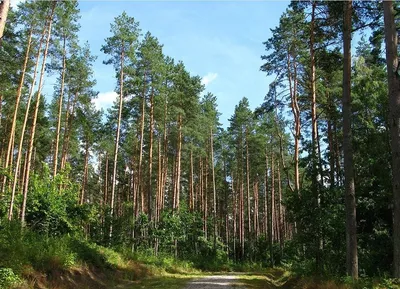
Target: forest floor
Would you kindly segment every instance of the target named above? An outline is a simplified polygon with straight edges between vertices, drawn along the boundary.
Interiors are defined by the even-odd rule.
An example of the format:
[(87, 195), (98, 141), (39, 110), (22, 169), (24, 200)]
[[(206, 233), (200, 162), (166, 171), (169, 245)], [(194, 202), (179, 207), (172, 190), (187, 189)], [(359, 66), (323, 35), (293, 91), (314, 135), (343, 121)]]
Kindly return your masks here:
[(204, 272), (190, 273), (179, 273), (155, 272), (141, 264), (135, 263), (131, 263), (129, 267), (124, 269), (110, 270), (98, 269), (91, 267), (72, 268), (66, 271), (54, 272), (50, 274), (38, 274), (38, 272), (32, 272), (26, 283), (21, 286), (17, 286), (12, 288), (25, 289), (31, 288), (44, 289), (71, 289), (75, 288), (106, 289), (143, 289), (148, 288), (159, 289), (163, 288), (174, 289), (218, 289), (247, 288), (254, 289), (263, 288), (267, 289), (284, 288), (297, 288), (294, 286), (285, 286), (292, 280), (288, 272), (278, 269), (268, 269), (262, 273), (208, 273)]
[(155, 272), (143, 265), (136, 263), (131, 263), (128, 268), (107, 270), (87, 267), (75, 268), (60, 272), (53, 272), (50, 274), (39, 274), (36, 272), (28, 278), (23, 285), (11, 287), (15, 289), (117, 289), (202, 289), (286, 289), (292, 288), (295, 289), (339, 289), (362, 288), (400, 288), (398, 287), (374, 286), (351, 286), (348, 284), (340, 284), (332, 280), (321, 280), (313, 278), (302, 278), (293, 276), (288, 272), (282, 269), (274, 268), (266, 269), (261, 272), (250, 272), (246, 273), (240, 272), (199, 272), (189, 273), (179, 272), (175, 273), (159, 272)]

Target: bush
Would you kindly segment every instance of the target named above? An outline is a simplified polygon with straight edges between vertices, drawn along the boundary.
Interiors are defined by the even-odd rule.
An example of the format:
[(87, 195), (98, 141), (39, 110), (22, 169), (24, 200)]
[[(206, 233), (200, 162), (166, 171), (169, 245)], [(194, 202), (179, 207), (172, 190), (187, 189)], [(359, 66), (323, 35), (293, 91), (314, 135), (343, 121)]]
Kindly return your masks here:
[(5, 289), (17, 284), (21, 282), (21, 280), (17, 274), (15, 274), (11, 268), (0, 268), (0, 289)]

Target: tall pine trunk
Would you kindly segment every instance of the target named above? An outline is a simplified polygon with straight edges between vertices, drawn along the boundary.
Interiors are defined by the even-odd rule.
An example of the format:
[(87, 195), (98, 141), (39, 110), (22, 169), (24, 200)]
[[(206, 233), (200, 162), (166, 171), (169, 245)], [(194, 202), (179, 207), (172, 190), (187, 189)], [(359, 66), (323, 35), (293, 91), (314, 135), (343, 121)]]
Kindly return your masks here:
[(148, 217), (151, 222), (152, 218), (152, 173), (153, 153), (153, 142), (154, 122), (154, 88), (152, 88), (152, 90), (150, 98), (150, 126), (149, 147), (149, 172), (148, 189), (147, 202), (148, 202), (147, 206), (148, 208)]
[(62, 108), (63, 104), (64, 86), (65, 81), (66, 65), (66, 38), (64, 35), (63, 44), (63, 55), (62, 66), (61, 79), (61, 83), (60, 94), (58, 102), (58, 111), (57, 120), (56, 137), (54, 150), (53, 163), (53, 176), (55, 177), (57, 173), (58, 159), (59, 141), (60, 137)]
[(275, 155), (271, 154), (271, 169), (270, 167), (271, 173), (271, 190), (269, 212), (269, 239), (270, 255), (270, 259), (271, 265), (273, 268), (274, 264), (273, 243), (275, 238), (274, 233), (275, 219), (274, 221), (275, 207), (275, 181), (274, 168), (275, 170), (274, 163), (274, 156)]
[[(315, 197), (317, 207), (320, 207), (320, 186), (318, 178), (319, 173), (318, 140), (317, 108), (316, 93), (316, 71), (315, 48), (315, 36), (316, 14), (317, 2), (313, 0), (311, 10), (310, 35), (310, 63), (311, 77), (310, 81), (311, 107), (312, 135), (312, 146), (311, 150), (312, 170), (312, 191)], [(322, 270), (321, 247), (322, 241), (321, 243), (320, 228), (318, 223), (317, 229), (315, 241), (316, 241), (316, 253), (315, 257), (316, 263), (316, 270), (318, 273)], [(322, 178), (322, 174), (320, 177)]]
[[(28, 98), (26, 105), (26, 109), (25, 113), (24, 120), (21, 130), (20, 139), (18, 150), (17, 158), (14, 172), (11, 195), (11, 198), (8, 213), (8, 220), (11, 220), (13, 216), (13, 210), (15, 198), (16, 190), (18, 182), (18, 175), (20, 168), (22, 158), (23, 154), (22, 149), (23, 149), (25, 133), (30, 111), (30, 107), (34, 93), (34, 91), (36, 80), (38, 68), (39, 66), (42, 47), (48, 24), (48, 18), (44, 24), (40, 39), (36, 56), (34, 72), (32, 79), (31, 85)], [(3, 181), (3, 186), (6, 184)], [(4, 191), (4, 186), (1, 190)]]
[(10, 5), (10, 0), (2, 0), (0, 3), (0, 47), (2, 43), (3, 33), (4, 35), (5, 26), (9, 9)]
[(393, 274), (395, 278), (400, 278), (400, 87), (398, 51), (398, 37), (395, 20), (396, 11), (394, 5), (394, 1), (383, 1), (385, 30), (386, 56), (388, 79), (389, 101), (389, 120), (391, 140), (392, 160), (392, 174), (393, 202), (394, 206), (393, 211)]
[(192, 212), (194, 209), (194, 173), (193, 154), (193, 149), (191, 146), (190, 155), (190, 169), (189, 188), (189, 210)]
[(175, 186), (174, 195), (174, 199), (173, 210), (175, 211), (179, 211), (180, 190), (180, 186), (181, 166), (181, 162), (182, 142), (182, 116), (183, 115), (179, 114), (178, 121), (178, 138), (177, 147), (176, 168)]
[(214, 158), (214, 152), (213, 145), (214, 147), (213, 140), (213, 130), (211, 127), (210, 132), (210, 142), (211, 158), (212, 174), (213, 194), (213, 215), (214, 235), (213, 233), (214, 241), (213, 245), (214, 247), (214, 252), (216, 249), (216, 244), (218, 232), (217, 229), (217, 205), (216, 186), (215, 177)]
[(5, 165), (6, 169), (11, 162), (10, 160), (12, 157), (12, 153), (14, 146), (15, 137), (15, 133), (17, 118), (20, 102), (22, 91), (24, 84), (25, 76), (28, 62), (29, 58), (33, 34), (33, 29), (32, 27), (29, 33), (28, 40), (25, 57), (21, 73), (21, 76), (19, 84), (17, 91), (15, 106), (13, 116), (10, 135), (9, 136), (9, 140), (7, 150), (6, 160)]
[(144, 134), (145, 112), (145, 102), (146, 78), (146, 74), (144, 74), (144, 86), (142, 96), (141, 118), (140, 129), (140, 137), (139, 158), (138, 179), (138, 183), (137, 185), (138, 189), (138, 193), (140, 197), (140, 206), (142, 211), (144, 211), (144, 197), (142, 177), (143, 168), (142, 170), (143, 162), (143, 150)]
[(355, 192), (354, 175), (353, 152), (352, 143), (351, 120), (352, 115), (351, 108), (351, 50), (352, 10), (352, 0), (348, 0), (344, 2), (343, 48), (344, 53), (343, 72), (343, 140), (344, 162), (345, 186), (346, 218), (346, 262), (347, 274), (354, 279), (358, 279), (357, 237), (356, 205)]
[(123, 97), (124, 75), (124, 59), (125, 55), (123, 49), (120, 56), (121, 57), (120, 64), (120, 78), (119, 82), (120, 86), (119, 99), (119, 105), (117, 125), (116, 136), (114, 150), (113, 170), (112, 181), (111, 191), (110, 214), (110, 224), (109, 237), (111, 242), (113, 230), (114, 205), (115, 193), (116, 184), (117, 170), (118, 151), (119, 147), (120, 131), (122, 113), (123, 101)]
[(53, 3), (51, 12), (49, 16), (49, 20), (46, 43), (45, 49), (43, 55), (43, 59), (42, 64), (41, 73), (38, 86), (35, 110), (34, 111), (33, 121), (31, 129), (31, 135), (28, 148), (26, 173), (25, 182), (23, 188), (23, 199), (21, 211), (21, 222), (24, 227), (25, 223), (25, 217), (27, 197), (29, 183), (30, 177), (30, 170), (35, 137), (36, 129), (37, 118), (40, 105), (40, 101), (43, 81), (45, 72), (46, 61), (50, 42), (51, 36), (51, 29), (53, 21), (54, 16), (54, 12), (58, 1), (54, 1)]
[(86, 140), (85, 149), (84, 168), (84, 172), (82, 186), (80, 200), (80, 205), (84, 205), (85, 191), (88, 179), (88, 170), (89, 152), (89, 144)]
[[(288, 74), (289, 86), (289, 90), (291, 102), (291, 108), (294, 119), (295, 128), (294, 129), (294, 171), (295, 169), (294, 175), (295, 191), (300, 195), (300, 187), (299, 164), (299, 148), (301, 124), (300, 111), (298, 101), (297, 88), (298, 84), (297, 75), (297, 65), (294, 59), (292, 64), (290, 58), (290, 53), (288, 50), (287, 60), (287, 64), (289, 72)], [(293, 77), (290, 69), (293, 64)]]
[(248, 228), (248, 232), (251, 233), (252, 231), (251, 213), (251, 209), (250, 190), (250, 171), (249, 148), (249, 136), (248, 127), (246, 127), (246, 179), (247, 207)]

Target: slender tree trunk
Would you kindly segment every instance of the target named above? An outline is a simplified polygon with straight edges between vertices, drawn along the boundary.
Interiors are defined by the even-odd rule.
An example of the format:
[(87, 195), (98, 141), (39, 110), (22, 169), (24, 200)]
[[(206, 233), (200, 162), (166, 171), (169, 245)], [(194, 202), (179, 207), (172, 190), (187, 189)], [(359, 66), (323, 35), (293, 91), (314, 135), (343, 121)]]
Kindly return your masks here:
[[(48, 25), (46, 20), (41, 36), (36, 57), (36, 62), (34, 72), (27, 102), (23, 125), (22, 125), (19, 145), (18, 150), (16, 165), (14, 172), (10, 204), (8, 212), (8, 220), (11, 220), (13, 215), (13, 209), (16, 191), (18, 180), (18, 174), (20, 167), (22, 156), (22, 150), (24, 142), (24, 137), (30, 110), (30, 105), (33, 97), (38, 68), (39, 66), (41, 51), (44, 38), (46, 34), (46, 30)], [(4, 192), (5, 184), (3, 181), (2, 193)]]
[(61, 162), (60, 169), (63, 170), (65, 169), (67, 162), (69, 151), (70, 140), (73, 128), (73, 123), (76, 105), (78, 101), (79, 93), (77, 90), (74, 95), (72, 103), (72, 108), (70, 104), (70, 99), (67, 104), (67, 108), (65, 124), (64, 138), (62, 150)]
[(194, 176), (193, 157), (193, 149), (191, 146), (190, 155), (190, 169), (189, 188), (189, 210), (192, 212), (194, 209)]
[(351, 54), (352, 6), (352, 0), (348, 0), (344, 2), (343, 48), (344, 49), (343, 76), (343, 140), (344, 160), (345, 182), (346, 219), (346, 252), (347, 274), (351, 276), (354, 280), (358, 278), (357, 238), (356, 204), (355, 192), (353, 154), (352, 143), (351, 120), (352, 115), (351, 108)]
[(33, 32), (33, 28), (31, 28), (29, 33), (28, 40), (25, 57), (24, 62), (21, 73), (21, 76), (19, 84), (17, 91), (16, 99), (11, 128), (7, 150), (7, 152), (5, 164), (5, 169), (7, 169), (11, 162), (12, 157), (13, 153), (12, 152), (14, 148), (15, 137), (15, 133), (17, 118), (20, 102), (22, 91), (24, 84), (26, 71), (29, 58), (32, 40)]
[(51, 29), (53, 20), (54, 12), (58, 1), (54, 1), (51, 12), (49, 18), (49, 22), (47, 30), (47, 36), (45, 49), (43, 55), (43, 59), (42, 64), (41, 73), (38, 86), (35, 110), (34, 111), (33, 121), (31, 131), (31, 135), (29, 144), (28, 149), (27, 161), (26, 178), (23, 189), (23, 199), (21, 213), (21, 222), (24, 227), (25, 223), (25, 217), (27, 197), (29, 183), (30, 177), (30, 170), (33, 150), (35, 137), (37, 118), (38, 113), (40, 105), (40, 102), (42, 87), (45, 71), (46, 61), (50, 42), (51, 36)]
[[(320, 207), (320, 192), (318, 176), (319, 175), (318, 148), (318, 136), (317, 113), (316, 90), (316, 74), (315, 51), (315, 22), (317, 2), (313, 0), (312, 5), (310, 28), (310, 52), (311, 88), (311, 109), (312, 131), (312, 150), (311, 154), (312, 160), (312, 190), (315, 196), (316, 200), (316, 206)], [(318, 273), (322, 270), (321, 250), (320, 246), (321, 242), (320, 229), (318, 224), (318, 230), (316, 238), (316, 269)]]
[(140, 137), (139, 158), (138, 179), (138, 185), (140, 198), (141, 210), (144, 211), (144, 194), (143, 189), (144, 189), (142, 185), (143, 184), (142, 179), (142, 174), (143, 168), (142, 170), (143, 155), (143, 151), (144, 133), (145, 113), (145, 98), (146, 82), (145, 77), (146, 79), (146, 73), (144, 76), (144, 85), (142, 97), (141, 119)]
[[(225, 241), (228, 246), (226, 246), (228, 257), (229, 255), (229, 243), (230, 239), (229, 232), (229, 220), (228, 209), (229, 205), (228, 192), (229, 191), (227, 186), (225, 186), (224, 195), (224, 204), (221, 204), (221, 212), (225, 217)], [(226, 159), (224, 155), (223, 160), (223, 165), (224, 171), (223, 169), (224, 177), (224, 184), (226, 184), (227, 180), (227, 170)], [(223, 209), (224, 207), (224, 211)]]
[(160, 218), (161, 211), (162, 195), (162, 164), (161, 145), (161, 140), (159, 137), (158, 142), (158, 182), (156, 206), (157, 210), (156, 222), (158, 222)]
[(149, 172), (148, 193), (147, 200), (148, 204), (148, 217), (151, 222), (152, 218), (152, 172), (153, 152), (153, 142), (154, 122), (154, 88), (152, 88), (152, 91), (150, 99), (150, 127), (149, 148)]
[(106, 157), (105, 164), (105, 172), (104, 183), (104, 187), (103, 204), (106, 206), (108, 203), (108, 173), (109, 159), (108, 152), (106, 152), (106, 154), (105, 159)]
[(386, 56), (388, 79), (389, 101), (389, 120), (391, 139), (392, 161), (392, 174), (393, 202), (394, 206), (393, 211), (393, 271), (395, 278), (400, 278), (400, 81), (399, 76), (398, 44), (398, 37), (395, 20), (396, 11), (394, 5), (394, 1), (383, 1), (385, 30)]
[(63, 104), (64, 86), (65, 81), (66, 63), (66, 38), (64, 34), (63, 45), (63, 55), (62, 66), (61, 79), (61, 83), (60, 94), (58, 104), (58, 112), (57, 121), (56, 136), (54, 152), (53, 161), (53, 176), (55, 177), (57, 173), (58, 159), (59, 141), (60, 137), (61, 123), (62, 108)]
[(213, 192), (213, 215), (214, 221), (213, 219), (214, 227), (214, 242), (213, 247), (214, 245), (214, 252), (216, 249), (216, 244), (218, 232), (217, 229), (217, 205), (216, 186), (215, 177), (214, 158), (213, 139), (213, 130), (211, 127), (210, 132), (210, 140), (211, 160), (212, 172)]
[(339, 186), (342, 182), (341, 168), (340, 161), (341, 157), (341, 153), (339, 145), (337, 124), (337, 120), (335, 119), (334, 118), (333, 125), (334, 143), (335, 155), (336, 173), (336, 180)]
[(21, 176), (19, 186), (22, 187), (23, 187), (26, 179), (27, 163), (27, 158), (28, 152), (27, 150), (24, 156), (23, 162), (23, 166), (21, 166), (21, 169), (18, 175)]
[(84, 168), (84, 172), (82, 186), (80, 201), (80, 205), (83, 205), (84, 203), (85, 193), (85, 189), (87, 184), (88, 176), (88, 169), (89, 151), (89, 144), (86, 140), (85, 151)]
[(300, 133), (301, 127), (300, 110), (298, 102), (297, 89), (297, 65), (294, 59), (293, 64), (293, 78), (290, 69), (292, 65), (290, 59), (290, 54), (288, 50), (287, 61), (287, 65), (289, 70), (288, 75), (289, 84), (290, 90), (291, 106), (292, 112), (294, 119), (295, 128), (294, 129), (294, 166), (295, 172), (294, 177), (295, 181), (295, 191), (300, 195), (300, 187), (299, 164), (299, 151)]
[(176, 189), (175, 198), (173, 209), (179, 211), (180, 190), (180, 186), (181, 166), (181, 161), (182, 141), (182, 115), (180, 114), (178, 118), (178, 141), (176, 167), (175, 191)]
[[(24, 59), (24, 63), (22, 68), (20, 82), (17, 91), (15, 106), (11, 127), (7, 149), (6, 157), (4, 167), (6, 170), (9, 166), (12, 167), (13, 158), (13, 154), (15, 139), (15, 133), (17, 118), (20, 102), (23, 87), (24, 83), (27, 66), (29, 58), (32, 40), (33, 34), (33, 28), (31, 28), (29, 33), (28, 40), (25, 57)], [(5, 189), (7, 179), (4, 176), (1, 188), (1, 194), (3, 194)], [(2, 95), (0, 95), (0, 127), (1, 125), (1, 121)], [(44, 32), (41, 34), (44, 35)]]
[(64, 124), (64, 128), (63, 143), (61, 151), (61, 159), (60, 170), (63, 170), (65, 165), (65, 158), (67, 143), (67, 137), (69, 132), (68, 131), (70, 120), (69, 121), (70, 116), (71, 104), (71, 100), (72, 96), (69, 96), (67, 100), (67, 104), (66, 109)]
[(268, 160), (268, 152), (266, 148), (265, 155), (265, 168), (264, 193), (264, 231), (266, 240), (269, 240), (269, 226), (268, 199), (269, 188), (268, 183), (269, 185), (268, 178), (268, 169), (269, 165)]
[(232, 191), (233, 201), (232, 199), (233, 215), (233, 251), (234, 257), (236, 260), (237, 256), (236, 244), (237, 236), (237, 191), (235, 188), (234, 176), (232, 175), (231, 179)]
[(204, 228), (205, 238), (208, 239), (208, 197), (208, 174), (209, 170), (208, 163), (208, 159), (206, 156), (205, 163), (205, 167), (204, 174), (205, 172), (204, 179), (204, 202), (203, 200), (204, 206)]
[(311, 110), (312, 132), (312, 183), (312, 187), (315, 195), (317, 199), (319, 199), (318, 180), (317, 147), (317, 123), (316, 90), (316, 75), (315, 52), (315, 46), (314, 48), (315, 40), (315, 22), (316, 6), (316, 2), (317, 1), (313, 0), (312, 3), (310, 35), (310, 61), (311, 77), (310, 81), (311, 87), (310, 86), (311, 100)]
[(243, 180), (241, 180), (240, 189), (240, 237), (241, 255), (241, 259), (243, 260), (245, 256), (245, 232), (244, 209), (244, 187)]
[(117, 170), (118, 151), (119, 147), (120, 131), (122, 113), (123, 101), (123, 97), (124, 75), (124, 59), (125, 55), (123, 50), (121, 53), (120, 74), (120, 78), (119, 82), (120, 82), (119, 104), (118, 117), (116, 135), (114, 150), (113, 170), (112, 181), (111, 191), (110, 214), (110, 226), (109, 237), (111, 242), (113, 230), (114, 205), (115, 193), (116, 184)]
[(277, 165), (278, 167), (277, 171), (278, 191), (278, 225), (279, 223), (278, 229), (280, 246), (281, 254), (282, 254), (283, 247), (284, 243), (284, 228), (283, 213), (282, 196), (282, 192), (281, 173), (281, 167), (278, 161)]
[(269, 222), (269, 232), (270, 252), (270, 258), (272, 268), (274, 265), (273, 242), (275, 237), (274, 235), (274, 231), (275, 219), (274, 221), (275, 206), (274, 202), (275, 198), (275, 181), (274, 168), (275, 170), (274, 163), (274, 157), (272, 153), (271, 156), (271, 190), (270, 207), (269, 211), (270, 215)]
[(249, 144), (248, 127), (246, 127), (246, 182), (247, 204), (247, 208), (248, 228), (248, 232), (250, 233), (252, 232), (251, 217), (251, 208), (250, 189), (250, 180), (249, 153)]
[(3, 33), (4, 35), (5, 26), (9, 9), (10, 5), (10, 0), (2, 0), (0, 3), (0, 48), (2, 44), (2, 43)]
[[(203, 177), (204, 177), (203, 170), (203, 161), (201, 157), (200, 156), (199, 165), (199, 199), (199, 210), (201, 211), (203, 218), (203, 225), (204, 223), (204, 199), (203, 182), (204, 184)], [(204, 228), (203, 229), (204, 231)]]
[(329, 118), (328, 120), (327, 127), (328, 140), (329, 154), (329, 163), (330, 169), (329, 167), (330, 179), (330, 187), (333, 188), (335, 187), (335, 182), (336, 184), (335, 177), (335, 170), (336, 172), (335, 163), (335, 153), (333, 136), (332, 127), (332, 122)]
[(253, 184), (254, 203), (254, 218), (253, 216), (254, 224), (254, 231), (257, 238), (258, 238), (260, 234), (259, 225), (259, 194), (258, 185), (258, 181)]

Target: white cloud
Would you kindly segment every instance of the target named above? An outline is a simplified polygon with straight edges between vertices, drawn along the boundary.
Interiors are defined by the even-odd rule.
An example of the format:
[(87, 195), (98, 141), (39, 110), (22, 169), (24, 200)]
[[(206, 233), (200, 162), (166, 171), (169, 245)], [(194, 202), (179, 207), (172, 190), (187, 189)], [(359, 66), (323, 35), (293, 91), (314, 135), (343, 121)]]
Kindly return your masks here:
[(206, 75), (202, 77), (201, 83), (206, 86), (215, 80), (218, 76), (218, 74), (216, 73), (211, 73), (211, 72)]
[(99, 93), (97, 98), (91, 101), (95, 104), (95, 105), (98, 110), (102, 109), (101, 108), (105, 109), (110, 108), (115, 100), (117, 99), (118, 95), (117, 93), (113, 91), (108, 91), (110, 92), (103, 92)]

